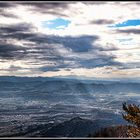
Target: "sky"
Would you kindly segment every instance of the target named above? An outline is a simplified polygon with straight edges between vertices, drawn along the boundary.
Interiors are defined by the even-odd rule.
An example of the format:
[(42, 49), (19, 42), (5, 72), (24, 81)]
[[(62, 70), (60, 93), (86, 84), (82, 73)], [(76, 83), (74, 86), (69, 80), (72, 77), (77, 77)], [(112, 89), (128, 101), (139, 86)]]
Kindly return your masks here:
[(77, 77), (110, 79), (119, 78), (127, 78), (140, 79), (140, 40), (139, 36), (140, 32), (140, 2), (136, 1), (127, 2), (125, 1), (120, 2), (88, 1), (75, 1), (49, 2), (45, 1), (31, 2), (26, 1), (18, 2), (0, 2), (0, 76), (26, 76), (35, 77), (39, 76), (46, 77)]

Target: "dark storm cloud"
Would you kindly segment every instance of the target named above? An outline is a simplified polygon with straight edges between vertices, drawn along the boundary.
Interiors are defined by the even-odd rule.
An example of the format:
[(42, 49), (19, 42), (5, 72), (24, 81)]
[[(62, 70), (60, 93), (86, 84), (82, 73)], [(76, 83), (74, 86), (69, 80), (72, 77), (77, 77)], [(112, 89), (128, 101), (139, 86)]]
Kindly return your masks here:
[[(10, 40), (12, 39), (12, 36), (19, 32), (22, 33), (27, 31), (31, 31), (29, 30), (30, 28), (31, 27), (27, 24), (19, 24), (15, 25), (1, 25), (0, 28), (0, 57), (6, 59), (22, 59), (26, 53), (26, 52), (28, 49), (23, 47), (23, 46), (20, 45), (20, 46), (12, 42), (14, 41)], [(15, 39), (17, 39), (16, 36)]]
[(17, 32), (18, 33), (24, 34), (24, 32), (30, 32), (32, 28), (33, 27), (29, 24), (26, 24), (22, 23), (24, 24), (8, 25), (0, 25), (0, 56), (1, 58), (10, 59), (22, 59), (25, 55), (28, 49), (29, 48), (24, 48), (24, 46), (18, 45), (14, 43), (13, 42), (11, 39), (16, 39), (19, 40), (18, 37), (15, 37), (13, 38), (14, 34), (15, 36)]
[(8, 12), (6, 12), (2, 10), (0, 10), (0, 16), (2, 16), (8, 18), (17, 18), (19, 17), (15, 15)]
[(139, 69), (140, 67), (140, 63), (138, 62), (125, 62), (127, 63), (122, 63), (120, 67), (117, 68), (120, 70), (127, 70), (125, 71), (129, 70), (133, 70), (132, 71), (135, 69)]
[[(120, 65), (120, 64), (114, 61), (114, 57), (106, 54), (106, 51), (115, 50), (114, 46), (111, 46), (107, 48), (109, 49), (102, 48), (104, 47), (94, 45), (94, 42), (99, 39), (99, 37), (95, 35), (90, 36), (88, 35), (80, 36), (76, 37), (68, 36), (60, 37), (62, 36), (57, 36), (47, 35), (31, 31), (35, 28), (30, 24), (23, 23), (23, 24), (10, 25), (0, 27), (0, 39), (1, 37), (0, 44), (0, 56), (1, 58), (10, 59), (20, 59), (29, 58), (29, 60), (32, 60), (32, 64), (36, 65), (40, 63), (41, 64), (43, 64), (43, 66), (39, 66), (39, 70), (44, 71), (42, 72), (49, 71), (58, 71), (62, 68), (89, 68), (100, 67), (108, 65), (109, 66), (116, 65)], [(23, 46), (14, 45), (11, 41), (9, 45), (9, 40), (12, 40), (10, 39), (21, 40), (28, 42), (23, 44)], [(89, 54), (90, 53), (90, 58), (86, 58), (85, 55)], [(99, 55), (98, 52), (103, 52)], [(32, 46), (32, 44), (33, 43), (36, 45)], [(53, 64), (49, 66), (50, 62), (51, 63)]]
[[(65, 36), (66, 37), (52, 36), (46, 35), (39, 33), (41, 34), (33, 33), (32, 34), (31, 29), (35, 29), (29, 24), (18, 24), (4, 27), (6, 26), (1, 26), (0, 28), (0, 32), (1, 34), (0, 37), (4, 39), (8, 39), (11, 38), (20, 40), (22, 39), (27, 41), (31, 41), (36, 43), (39, 44), (45, 43), (52, 44), (61, 44), (75, 52), (86, 52), (93, 48), (96, 49), (103, 49), (96, 46), (94, 46), (91, 44), (99, 38), (99, 37), (95, 35), (91, 36), (81, 36), (77, 37)], [(5, 33), (4, 36), (2, 33)]]
[(119, 1), (115, 2), (114, 3), (114, 4), (119, 5), (126, 6), (135, 5), (139, 6), (140, 4), (140, 2), (138, 1), (134, 1), (133, 3), (130, 1), (131, 2), (127, 1), (128, 2), (124, 1), (117, 2)]
[(98, 67), (109, 66), (121, 66), (121, 63), (117, 62), (116, 63), (113, 59), (115, 58), (113, 56), (109, 56), (105, 55), (103, 56), (99, 56), (96, 58), (85, 60), (83, 60), (80, 62), (81, 68), (83, 67), (91, 69), (90, 68)]
[(91, 35), (77, 36), (79, 37), (65, 36), (66, 37), (56, 36), (48, 35), (31, 33), (29, 32), (30, 33), (22, 32), (16, 32), (18, 33), (14, 33), (11, 35), (8, 34), (3, 36), (6, 38), (10, 38), (8, 37), (18, 39), (20, 39), (18, 40), (23, 39), (29, 41), (36, 42), (34, 43), (41, 44), (45, 43), (52, 44), (59, 44), (65, 46), (65, 47), (70, 49), (74, 52), (87, 52), (91, 50), (91, 49), (96, 50), (104, 51), (111, 50), (116, 50), (116, 47), (115, 49), (113, 45), (111, 48), (111, 46), (107, 48), (105, 48), (98, 46), (94, 45), (94, 42), (99, 39), (99, 37), (95, 35), (89, 36)]
[(94, 35), (96, 36), (85, 36), (75, 37), (67, 36), (63, 37), (53, 36), (52, 38), (52, 35), (49, 39), (48, 43), (52, 43), (50, 42), (61, 44), (66, 47), (71, 49), (72, 51), (77, 52), (86, 52), (93, 48), (96, 49), (100, 49), (97, 47), (92, 45), (92, 41), (93, 42), (98, 39), (98, 36)]
[(4, 43), (3, 44), (0, 40), (0, 58), (11, 59), (16, 59), (14, 58), (18, 59), (24, 55), (22, 54), (26, 51), (25, 50), (23, 47), (10, 44)]
[[(87, 59), (75, 58), (69, 58), (65, 56), (60, 58), (62, 59), (60, 60), (61, 59), (57, 59), (55, 60), (56, 64), (57, 65), (51, 66), (44, 66), (39, 68), (40, 70), (44, 72), (49, 71), (58, 71), (62, 68), (66, 68), (70, 69), (77, 68), (86, 68), (91, 69), (96, 67), (111, 66), (122, 66), (122, 64), (118, 62), (115, 62), (113, 59), (115, 58), (112, 56), (103, 55), (105, 56), (98, 56), (98, 54), (96, 58)], [(68, 62), (70, 63), (65, 63)], [(78, 54), (77, 55), (78, 57)]]
[(14, 4), (10, 2), (2, 2), (1, 0), (0, 5), (0, 9), (3, 8), (9, 8), (14, 6), (16, 4)]
[(60, 71), (60, 68), (64, 68), (68, 66), (66, 65), (61, 65), (57, 66), (44, 66), (39, 68), (39, 70), (43, 71), (41, 72), (54, 71)]
[(130, 33), (136, 34), (140, 34), (140, 29), (125, 29), (123, 30), (119, 29), (115, 31), (119, 33), (132, 34)]
[(13, 35), (17, 33), (17, 32), (22, 34), (23, 33), (24, 35), (24, 32), (30, 32), (33, 28), (34, 27), (30, 24), (25, 23), (21, 24), (17, 24), (8, 26), (10, 25), (1, 25), (0, 28), (0, 33), (4, 33), (11, 34), (12, 32)]
[[(29, 9), (30, 7), (30, 11), (34, 12), (38, 12), (44, 14), (49, 14), (59, 16), (64, 16), (68, 17), (67, 16), (64, 11), (64, 10), (68, 9), (70, 3), (75, 3), (73, 2), (60, 2), (62, 3), (58, 2), (49, 2), (45, 1), (47, 2), (34, 2), (36, 3), (28, 2), (23, 2), (22, 5), (29, 6), (30, 6)], [(20, 2), (19, 4), (21, 4)]]
[(96, 5), (100, 5), (107, 4), (107, 2), (103, 1), (83, 1), (81, 2), (87, 5), (92, 5), (90, 4)]
[(7, 2), (8, 3), (0, 2), (0, 16), (2, 16), (8, 18), (18, 18), (18, 16), (11, 13), (7, 11), (6, 10), (10, 8), (14, 8), (12, 7), (16, 8), (17, 5), (13, 3)]
[(140, 4), (140, 2), (137, 1), (136, 4), (137, 5), (139, 6)]
[(115, 22), (112, 20), (98, 19), (100, 20), (94, 20), (89, 23), (92, 24), (101, 24), (99, 25), (108, 24), (113, 24)]

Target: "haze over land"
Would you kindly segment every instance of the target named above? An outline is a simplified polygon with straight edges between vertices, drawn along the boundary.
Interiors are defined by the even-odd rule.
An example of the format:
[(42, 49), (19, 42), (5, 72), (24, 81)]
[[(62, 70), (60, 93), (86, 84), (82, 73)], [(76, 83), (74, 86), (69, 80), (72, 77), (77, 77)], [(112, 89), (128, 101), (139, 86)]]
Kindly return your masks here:
[(126, 124), (126, 123), (122, 118), (122, 102), (134, 103), (139, 104), (140, 100), (139, 99), (140, 83), (135, 83), (112, 81), (86, 80), (59, 78), (46, 78), (17, 77), (11, 77), (0, 77), (0, 129), (0, 136), (62, 136), (79, 136), (77, 137), (83, 136), (85, 137), (103, 127)]

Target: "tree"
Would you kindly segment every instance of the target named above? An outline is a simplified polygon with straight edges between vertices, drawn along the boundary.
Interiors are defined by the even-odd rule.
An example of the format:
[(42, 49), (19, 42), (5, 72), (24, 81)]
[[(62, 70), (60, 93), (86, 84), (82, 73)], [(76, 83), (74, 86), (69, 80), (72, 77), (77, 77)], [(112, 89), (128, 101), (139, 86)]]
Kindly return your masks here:
[(123, 110), (124, 110), (126, 114), (122, 114), (123, 118), (131, 124), (132, 125), (128, 125), (128, 128), (127, 133), (128, 137), (140, 137), (140, 107), (134, 104), (128, 104), (128, 105), (125, 103), (123, 103)]

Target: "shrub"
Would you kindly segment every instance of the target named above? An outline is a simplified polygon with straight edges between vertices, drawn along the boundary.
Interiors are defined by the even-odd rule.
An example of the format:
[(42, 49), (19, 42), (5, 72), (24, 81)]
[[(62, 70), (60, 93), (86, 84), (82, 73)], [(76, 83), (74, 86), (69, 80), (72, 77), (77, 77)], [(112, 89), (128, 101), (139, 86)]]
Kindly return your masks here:
[(138, 106), (134, 104), (128, 104), (128, 105), (125, 103), (123, 103), (123, 110), (124, 110), (126, 114), (122, 114), (123, 118), (128, 122), (131, 124), (128, 126), (127, 135), (129, 137), (140, 137), (140, 110), (139, 106)]

